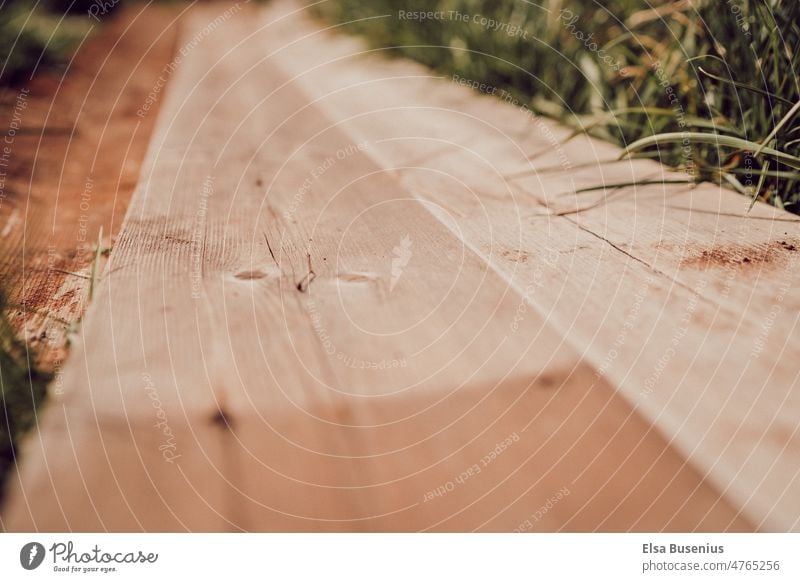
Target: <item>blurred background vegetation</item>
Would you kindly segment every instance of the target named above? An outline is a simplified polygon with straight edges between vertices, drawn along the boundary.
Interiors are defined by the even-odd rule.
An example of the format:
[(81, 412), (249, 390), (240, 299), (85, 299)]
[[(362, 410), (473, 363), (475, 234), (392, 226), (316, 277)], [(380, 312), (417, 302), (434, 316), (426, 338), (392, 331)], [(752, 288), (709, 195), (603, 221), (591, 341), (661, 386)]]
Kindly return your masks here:
[[(342, 25), (341, 30), (363, 35), (373, 47), (386, 47), (389, 52), (417, 60), (439, 71), (501, 87), (536, 111), (625, 146), (691, 172), (699, 180), (716, 181), (790, 211), (800, 212), (800, 125), (796, 122), (800, 99), (798, 50), (800, 46), (800, 3), (795, 0), (656, 0), (646, 3), (639, 0), (504, 0), (331, 0), (313, 6), (316, 16)], [(449, 18), (422, 21), (397, 17), (399, 11), (454, 11), (467, 16), (467, 21)], [(485, 18), (520, 28), (524, 36), (506, 27), (494, 31), (480, 23)], [(633, 143), (651, 136), (657, 137), (641, 143)]]
[(63, 63), (80, 40), (87, 34), (95, 20), (89, 17), (88, 9), (94, 3), (90, 0), (53, 0), (36, 2), (0, 1), (0, 85), (7, 86), (21, 82), (39, 68), (45, 69)]
[(5, 306), (0, 295), (0, 401), (2, 405), (0, 412), (0, 501), (3, 494), (3, 480), (15, 463), (18, 438), (35, 423), (37, 407), (45, 397), (46, 388), (51, 376), (35, 369), (31, 364), (32, 356), (25, 345), (18, 340), (5, 315)]

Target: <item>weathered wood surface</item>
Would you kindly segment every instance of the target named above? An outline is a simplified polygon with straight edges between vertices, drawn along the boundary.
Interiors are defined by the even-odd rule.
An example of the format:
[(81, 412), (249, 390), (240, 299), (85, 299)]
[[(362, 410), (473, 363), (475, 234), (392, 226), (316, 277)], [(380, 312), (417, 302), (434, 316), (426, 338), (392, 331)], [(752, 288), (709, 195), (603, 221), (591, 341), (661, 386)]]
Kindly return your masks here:
[[(531, 302), (597, 370), (670, 439), (762, 527), (796, 528), (800, 510), (797, 476), (798, 373), (791, 353), (797, 349), (800, 294), (794, 287), (798, 218), (761, 205), (745, 216), (746, 198), (707, 185), (691, 190), (679, 185), (642, 186), (576, 193), (577, 189), (655, 178), (682, 179), (648, 161), (618, 161), (618, 149), (583, 136), (565, 142), (571, 132), (486, 96), (479, 101), (453, 84), (435, 83), (424, 69), (407, 62), (382, 63), (355, 42), (339, 42), (335, 51), (327, 35), (311, 35), (297, 23), (276, 41), (278, 59), (301, 71), (297, 80), (336, 121), (346, 120), (358, 135), (370, 136), (385, 167), (393, 168), (417, 197), (440, 204), (455, 217), (461, 237), (519, 289), (536, 287)], [(325, 44), (324, 56), (312, 46)]]
[[(706, 530), (797, 529), (796, 371), (792, 367), (798, 297), (791, 284), (796, 220), (761, 206), (745, 219), (741, 197), (710, 187), (652, 186), (575, 194), (576, 188), (666, 174), (651, 162), (615, 162), (616, 148), (581, 136), (562, 145), (567, 130), (436, 77), (410, 62), (386, 60), (351, 39), (322, 30), (282, 1), (260, 12), (215, 5), (194, 9), (186, 19), (181, 48), (189, 47), (171, 81), (144, 169), (103, 283), (61, 382), (64, 394), (48, 403), (41, 430), (26, 443), (24, 461), (2, 519), (8, 530)], [(738, 243), (745, 256), (720, 260), (744, 224), (749, 231)], [(770, 317), (776, 301), (784, 316)]]

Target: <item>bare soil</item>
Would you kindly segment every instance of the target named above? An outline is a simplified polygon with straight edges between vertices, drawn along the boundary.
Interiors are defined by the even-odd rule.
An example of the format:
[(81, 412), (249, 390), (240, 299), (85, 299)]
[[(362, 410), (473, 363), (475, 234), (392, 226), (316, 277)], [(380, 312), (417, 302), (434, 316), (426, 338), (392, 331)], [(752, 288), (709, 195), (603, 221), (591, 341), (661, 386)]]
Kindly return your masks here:
[(7, 160), (4, 179), (0, 186), (0, 281), (10, 307), (8, 316), (17, 333), (33, 350), (37, 364), (43, 371), (56, 371), (65, 354), (70, 331), (80, 319), (87, 305), (93, 270), (100, 276), (103, 259), (112, 247), (137, 181), (164, 89), (160, 89), (146, 112), (141, 109), (157, 85), (169, 82), (165, 67), (173, 56), (182, 5), (150, 6), (133, 5), (122, 9), (101, 24), (79, 48), (63, 72), (43, 72), (21, 86), (3, 89), (0, 95), (0, 115)]

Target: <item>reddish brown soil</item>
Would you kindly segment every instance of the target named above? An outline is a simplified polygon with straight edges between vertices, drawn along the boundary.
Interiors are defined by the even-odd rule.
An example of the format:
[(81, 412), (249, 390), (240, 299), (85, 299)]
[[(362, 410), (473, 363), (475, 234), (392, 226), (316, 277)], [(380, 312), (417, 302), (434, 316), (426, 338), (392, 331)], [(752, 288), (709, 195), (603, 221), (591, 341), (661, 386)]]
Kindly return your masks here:
[(41, 74), (22, 86), (3, 90), (0, 96), (0, 116), (3, 136), (15, 125), (0, 201), (0, 282), (11, 307), (8, 318), (37, 355), (38, 362), (45, 370), (57, 367), (65, 348), (67, 326), (79, 320), (87, 303), (91, 269), (102, 227), (104, 251), (112, 246), (137, 180), (164, 90), (159, 91), (156, 103), (142, 116), (137, 115), (159, 79), (172, 56), (182, 5), (144, 7), (137, 4), (117, 11), (114, 17), (104, 22), (78, 50), (66, 71)]

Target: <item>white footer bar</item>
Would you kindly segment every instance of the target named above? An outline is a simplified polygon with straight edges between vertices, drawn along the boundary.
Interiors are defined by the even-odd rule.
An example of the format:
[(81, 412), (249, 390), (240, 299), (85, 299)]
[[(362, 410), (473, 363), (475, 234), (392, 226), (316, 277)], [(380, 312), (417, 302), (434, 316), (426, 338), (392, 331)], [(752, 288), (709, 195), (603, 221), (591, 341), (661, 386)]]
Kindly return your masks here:
[(174, 580), (176, 576), (196, 576), (202, 580), (282, 580), (367, 581), (451, 581), (583, 580), (598, 581), (654, 580), (733, 581), (741, 580), (800, 581), (800, 534), (0, 534), (0, 580)]

